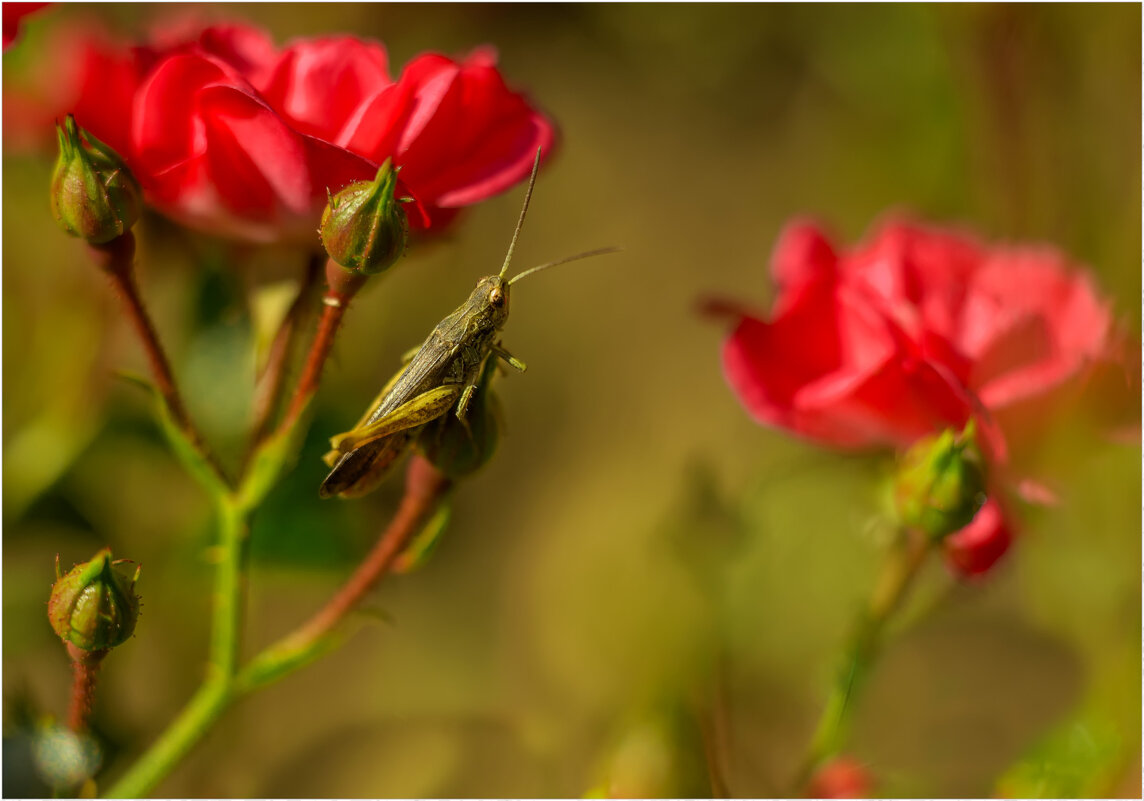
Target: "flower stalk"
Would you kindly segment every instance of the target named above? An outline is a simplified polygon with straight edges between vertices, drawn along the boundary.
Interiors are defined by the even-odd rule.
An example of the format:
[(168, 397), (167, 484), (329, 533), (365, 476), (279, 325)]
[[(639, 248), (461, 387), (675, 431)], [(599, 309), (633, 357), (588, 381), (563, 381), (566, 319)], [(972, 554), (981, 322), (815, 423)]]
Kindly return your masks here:
[(865, 679), (878, 655), (886, 627), (902, 604), (933, 547), (933, 542), (919, 532), (905, 529), (886, 559), (867, 606), (861, 613), (844, 653), (840, 668), (816, 727), (806, 758), (797, 774), (791, 796), (798, 796), (825, 763), (840, 752), (845, 742), (851, 712)]
[(365, 283), (368, 276), (360, 274), (350, 274), (331, 259), (327, 261), (327, 290), (322, 299), (323, 306), (316, 333), (306, 357), (302, 371), (279, 430), (284, 433), (294, 428), (316, 392), (326, 363), (350, 301)]
[(109, 653), (109, 649), (102, 649), (94, 651), (85, 651), (68, 642), (67, 650), (73, 666), (73, 684), (68, 716), (68, 728), (78, 734), (88, 730), (88, 720), (93, 707), (98, 675), (103, 658)]
[(249, 692), (281, 677), (309, 661), (322, 651), (325, 643), (338, 624), (359, 605), (366, 595), (394, 565), (412, 539), (448, 494), (453, 482), (423, 457), (416, 455), (411, 458), (407, 469), (405, 491), (396, 513), (370, 552), (338, 592), (305, 623), (266, 649), (243, 670), (239, 680), (241, 692)]
[(219, 497), (217, 511), (219, 535), (216, 579), (212, 608), (212, 621), (207, 674), (202, 684), (183, 710), (150, 748), (109, 791), (111, 797), (134, 798), (148, 794), (202, 738), (234, 698), (234, 681), (239, 662), (244, 604), (245, 569), (250, 510), (244, 506), (236, 493)]
[(334, 629), (381, 579), (451, 487), (453, 483), (420, 457), (414, 457), (409, 464), (405, 492), (394, 518), (381, 535), (375, 547), (338, 593), (311, 619), (240, 667), (240, 651), (249, 510), (235, 495), (219, 505), (220, 557), (216, 582), (208, 675), (187, 706), (153, 745), (109, 791), (111, 797), (133, 798), (147, 795), (206, 734), (220, 716), (233, 702), (303, 666), (328, 648)]
[(89, 251), (95, 264), (109, 279), (113, 289), (144, 350), (155, 386), (177, 428), (184, 434), (203, 462), (218, 481), (225, 485), (229, 483), (225, 471), (211, 452), (189, 415), (178, 388), (171, 366), (154, 325), (138, 290), (134, 275), (135, 239), (133, 233), (129, 231), (105, 244), (89, 246)]

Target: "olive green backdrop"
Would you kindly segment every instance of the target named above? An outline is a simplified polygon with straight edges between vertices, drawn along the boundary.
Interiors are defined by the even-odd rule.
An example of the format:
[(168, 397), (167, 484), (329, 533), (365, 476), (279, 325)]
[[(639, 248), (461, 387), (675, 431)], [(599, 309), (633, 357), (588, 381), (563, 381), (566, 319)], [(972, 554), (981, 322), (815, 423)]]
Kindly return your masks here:
[[(846, 627), (873, 583), (882, 531), (875, 518), (879, 461), (834, 455), (752, 424), (725, 385), (718, 362), (723, 326), (697, 315), (698, 299), (715, 294), (767, 305), (769, 251), (787, 218), (811, 213), (851, 243), (889, 209), (976, 228), (986, 238), (1049, 240), (1089, 265), (1138, 339), (1140, 307), (1140, 10), (1138, 6), (374, 5), (262, 5), (206, 8), (265, 25), (278, 40), (341, 31), (385, 40), (394, 70), (426, 48), (454, 54), (491, 42), (509, 83), (522, 88), (561, 125), (561, 153), (541, 175), (516, 259), (520, 268), (600, 245), (621, 244), (625, 252), (546, 273), (517, 286), (504, 342), (530, 369), (498, 383), (509, 429), (493, 462), (458, 490), (451, 528), (424, 570), (386, 580), (343, 648), (234, 709), (159, 791), (174, 796), (579, 796), (595, 784), (622, 732), (667, 710), (708, 672), (722, 630), (729, 719), (728, 783), (737, 795), (783, 794), (823, 699)], [(120, 772), (189, 698), (203, 671), (208, 620), (210, 507), (159, 439), (141, 393), (112, 377), (116, 368), (143, 370), (141, 352), (80, 246), (57, 230), (46, 208), (51, 156), (6, 153), (3, 164), (3, 668), (6, 793), (15, 793), (22, 720), (65, 711), (70, 667), (44, 615), (55, 553), (69, 566), (105, 545), (142, 564), (143, 613), (135, 638), (107, 659), (95, 716), (110, 747), (108, 776)], [(857, 710), (852, 746), (890, 795), (990, 795), (1000, 774), (1033, 748), (1055, 748), (1044, 781), (1022, 792), (1138, 794), (1140, 787), (1140, 449), (1100, 434), (1081, 417), (1061, 421), (1031, 463), (1063, 493), (1059, 508), (1030, 511), (1011, 558), (984, 583), (956, 588), (937, 564), (923, 578), (910, 624), (888, 650)], [(255, 523), (248, 654), (313, 611), (351, 569), (395, 506), (400, 477), (360, 502), (318, 501), (323, 439), (351, 425), (405, 352), (502, 260), (524, 191), (518, 188), (467, 213), (447, 239), (414, 246), (400, 265), (362, 292), (338, 341), (302, 460)], [(140, 279), (195, 415), (215, 440), (237, 447), (250, 398), (250, 295), (299, 269), (297, 254), (265, 252), (237, 271), (216, 243), (189, 240), (155, 217), (140, 227)], [(105, 6), (86, 10), (133, 33), (173, 8)], [(59, 7), (28, 23), (28, 41), (5, 57), (5, 70), (23, 65)]]

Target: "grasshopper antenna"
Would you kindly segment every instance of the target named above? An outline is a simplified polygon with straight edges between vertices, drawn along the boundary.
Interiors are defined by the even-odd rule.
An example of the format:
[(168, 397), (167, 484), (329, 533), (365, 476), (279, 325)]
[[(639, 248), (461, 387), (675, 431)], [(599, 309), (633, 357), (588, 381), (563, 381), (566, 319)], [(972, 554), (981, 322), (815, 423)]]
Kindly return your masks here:
[(513, 234), (504, 263), (498, 275), (503, 278), (507, 270), (512, 257), (519, 234), (522, 228), (529, 205), (538, 172), (540, 161), (542, 148), (538, 147), (528, 186), (519, 219)]
[(514, 283), (527, 276), (546, 269), (579, 260), (599, 255), (603, 255), (623, 251), (621, 247), (613, 246), (609, 246), (588, 251), (536, 266), (526, 270), (518, 274), (508, 281), (509, 286)]

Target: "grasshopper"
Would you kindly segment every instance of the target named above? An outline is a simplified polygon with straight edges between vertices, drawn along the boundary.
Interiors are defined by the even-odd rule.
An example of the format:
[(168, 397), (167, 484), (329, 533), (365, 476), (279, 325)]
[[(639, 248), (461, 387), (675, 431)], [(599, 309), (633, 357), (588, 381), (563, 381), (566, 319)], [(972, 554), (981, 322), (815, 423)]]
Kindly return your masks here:
[(498, 336), (508, 317), (511, 285), (534, 272), (580, 259), (617, 251), (614, 247), (596, 249), (525, 270), (509, 280), (505, 278), (529, 205), (541, 157), (538, 151), (518, 221), (500, 273), (481, 278), (467, 300), (439, 323), (403, 367), (382, 390), (353, 430), (331, 437), (332, 450), (323, 458), (332, 469), (319, 488), (319, 496), (359, 497), (375, 489), (390, 466), (412, 446), (421, 427), (452, 411), (468, 429), (466, 416), (489, 358), (498, 358), (521, 373), (527, 366), (502, 347)]

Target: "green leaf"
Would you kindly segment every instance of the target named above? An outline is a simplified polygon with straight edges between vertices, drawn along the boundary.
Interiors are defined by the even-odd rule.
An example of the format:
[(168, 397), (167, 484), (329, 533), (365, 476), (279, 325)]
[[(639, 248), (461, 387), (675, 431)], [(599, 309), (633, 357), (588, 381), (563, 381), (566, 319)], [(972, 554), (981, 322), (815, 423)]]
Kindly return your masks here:
[(301, 283), (296, 279), (292, 278), (261, 286), (252, 294), (250, 300), (250, 308), (254, 334), (257, 371), (260, 376), (265, 368), (270, 348), (282, 324), (288, 315), (294, 300), (301, 288)]
[(1079, 712), (1048, 734), (1002, 776), (997, 785), (997, 796), (1012, 798), (1063, 798), (1106, 797), (1114, 789), (1113, 785), (1126, 766), (1128, 743), (1112, 722), (1089, 708)]
[[(390, 512), (401, 499), (401, 487), (395, 483), (384, 485), (362, 504), (334, 503), (319, 498), (318, 487), (328, 468), (321, 461), (322, 454), (329, 450), (328, 434), (345, 421), (323, 414), (320, 405), (313, 420), (296, 433), (302, 444), (293, 461), (297, 466), (282, 470), (262, 501), (252, 524), (249, 555), (253, 567), (264, 568), (286, 567), (304, 571), (335, 571), (341, 574), (353, 569), (376, 538), (377, 518)], [(251, 481), (255, 470), (252, 462), (246, 479)]]
[(309, 642), (297, 643), (286, 640), (265, 650), (257, 656), (243, 669), (238, 678), (238, 685), (241, 692), (249, 692), (272, 683), (299, 668), (315, 660), (339, 646), (345, 639), (343, 634), (329, 632)]
[[(253, 455), (239, 491), (240, 503), (247, 509), (256, 508), (275, 485), (281, 475), (294, 461), (301, 444), (300, 439), (304, 434), (306, 426), (296, 423), (287, 430), (278, 430), (258, 444)], [(306, 416), (304, 411), (297, 419), (302, 421)]]

